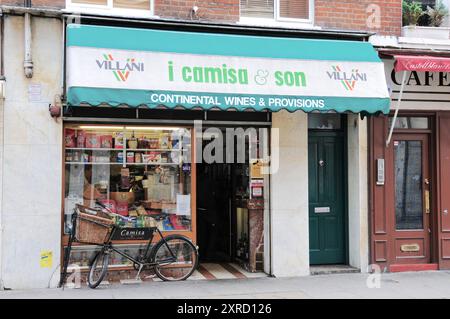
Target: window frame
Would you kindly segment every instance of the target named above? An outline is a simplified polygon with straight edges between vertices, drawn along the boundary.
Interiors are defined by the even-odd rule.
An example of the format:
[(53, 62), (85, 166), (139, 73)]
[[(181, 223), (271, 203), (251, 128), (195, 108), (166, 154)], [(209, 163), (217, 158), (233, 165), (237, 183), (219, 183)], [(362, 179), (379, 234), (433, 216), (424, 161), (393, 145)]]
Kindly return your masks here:
[(240, 10), (240, 16), (239, 23), (259, 24), (271, 26), (270, 25), (284, 25), (288, 26), (292, 24), (292, 26), (309, 26), (311, 27), (314, 23), (314, 17), (315, 11), (314, 4), (314, 0), (309, 0), (309, 19), (291, 18), (286, 18), (280, 17), (280, 0), (274, 0), (274, 14), (273, 18), (268, 18), (248, 17), (242, 16)]
[(149, 9), (138, 9), (116, 8), (112, 5), (114, 0), (108, 0), (106, 5), (87, 4), (81, 3), (76, 3), (76, 0), (66, 0), (66, 10), (69, 10), (82, 13), (87, 13), (103, 15), (112, 15), (132, 17), (154, 17), (154, 0), (149, 0)]
[(308, 23), (312, 24), (314, 19), (314, 0), (308, 0), (309, 2), (308, 7), (309, 5), (309, 9), (308, 11), (309, 15), (308, 19), (290, 18), (286, 18), (280, 17), (280, 0), (274, 0), (274, 3), (276, 3), (276, 5), (274, 5), (274, 11), (275, 19), (276, 21), (289, 22), (297, 22)]

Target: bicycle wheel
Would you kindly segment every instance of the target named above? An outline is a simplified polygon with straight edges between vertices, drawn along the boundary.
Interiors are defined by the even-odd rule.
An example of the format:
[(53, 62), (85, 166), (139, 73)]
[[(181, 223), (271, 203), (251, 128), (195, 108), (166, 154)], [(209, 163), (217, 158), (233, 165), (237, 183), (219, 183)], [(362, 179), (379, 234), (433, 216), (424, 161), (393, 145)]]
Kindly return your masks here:
[(165, 281), (178, 281), (187, 279), (196, 269), (198, 265), (198, 252), (196, 248), (189, 239), (179, 235), (173, 235), (165, 238), (165, 239), (158, 242), (153, 251), (153, 260), (155, 264), (155, 272), (159, 278)]
[(98, 252), (93, 261), (89, 270), (88, 279), (88, 284), (90, 288), (95, 289), (103, 280), (106, 274), (108, 269), (109, 259), (109, 253), (106, 252), (104, 248)]

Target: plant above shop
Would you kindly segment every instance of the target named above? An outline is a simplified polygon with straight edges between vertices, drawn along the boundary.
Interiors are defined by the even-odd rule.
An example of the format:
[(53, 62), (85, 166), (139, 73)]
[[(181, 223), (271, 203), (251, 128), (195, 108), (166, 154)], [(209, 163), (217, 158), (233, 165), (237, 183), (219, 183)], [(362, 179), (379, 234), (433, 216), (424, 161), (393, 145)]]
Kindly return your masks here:
[(403, 26), (414, 26), (418, 24), (419, 19), (423, 14), (424, 12), (422, 8), (422, 4), (419, 2), (415, 1), (403, 0), (402, 5), (402, 10), (403, 14), (402, 16), (403, 22)]
[(433, 7), (428, 6), (424, 7), (424, 6), (421, 2), (408, 0), (402, 0), (402, 14), (403, 26), (417, 26), (436, 27), (440, 27), (447, 16), (449, 12), (447, 7), (443, 4), (442, 0), (437, 0)]
[(425, 14), (428, 15), (429, 19), (429, 26), (437, 27), (441, 26), (444, 20), (448, 15), (449, 13), (448, 9), (442, 2), (442, 0), (437, 0), (435, 5), (433, 8), (428, 6), (427, 5), (427, 10)]

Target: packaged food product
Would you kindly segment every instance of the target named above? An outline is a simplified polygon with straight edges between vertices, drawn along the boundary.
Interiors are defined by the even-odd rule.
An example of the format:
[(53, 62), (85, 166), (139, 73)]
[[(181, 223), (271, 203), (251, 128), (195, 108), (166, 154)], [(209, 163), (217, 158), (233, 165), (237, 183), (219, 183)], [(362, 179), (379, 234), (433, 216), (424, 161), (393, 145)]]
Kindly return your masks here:
[(110, 212), (117, 213), (116, 201), (115, 203), (115, 201), (110, 199), (111, 200), (104, 199), (99, 201), (108, 208), (108, 209), (112, 211)]
[(127, 152), (127, 163), (134, 163), (135, 159), (134, 152)]
[(143, 137), (138, 139), (138, 148), (141, 149), (145, 149), (149, 148), (149, 143), (147, 138), (145, 137)]
[(120, 203), (133, 204), (135, 200), (135, 194), (132, 192), (111, 192), (110, 195), (112, 197), (110, 198), (115, 200), (118, 205)]
[(179, 220), (178, 216), (174, 214), (170, 214), (169, 217), (170, 223), (175, 230), (181, 230), (185, 229), (185, 228)]
[(94, 133), (86, 133), (86, 137), (85, 144), (86, 148), (100, 148), (101, 146), (101, 141), (100, 136)]
[(123, 132), (117, 132), (116, 134), (115, 132), (114, 144), (114, 148), (117, 149), (123, 149), (124, 147), (124, 136)]
[(128, 216), (128, 204), (123, 202), (119, 202), (121, 203), (117, 203), (116, 207), (117, 213), (118, 214), (122, 216)]
[(104, 148), (112, 148), (112, 136), (110, 135), (104, 135), (102, 136), (101, 137), (101, 147)]
[(138, 207), (137, 206), (136, 210), (139, 216), (146, 216), (147, 214), (147, 212), (145, 208), (142, 205)]
[(165, 149), (169, 148), (170, 144), (170, 140), (168, 135), (162, 135), (160, 138), (159, 142), (159, 146), (161, 149)]
[(159, 147), (159, 139), (157, 138), (150, 138), (149, 141), (149, 148), (154, 149), (160, 148)]
[(64, 136), (65, 143), (65, 147), (67, 147), (72, 148), (76, 146), (76, 131), (72, 129), (66, 129), (65, 132), (65, 138)]
[(137, 211), (135, 210), (130, 210), (128, 213), (129, 216), (132, 217), (138, 217), (139, 215)]
[(161, 153), (157, 152), (148, 152), (147, 154), (143, 154), (142, 156), (143, 158), (143, 162), (146, 163), (157, 163), (161, 161)]
[(77, 143), (76, 147), (79, 148), (84, 148), (85, 146), (85, 132), (81, 130), (77, 132)]
[(128, 148), (131, 149), (137, 149), (138, 147), (138, 139), (134, 137), (134, 134), (128, 141)]
[(135, 153), (135, 157), (134, 162), (137, 163), (142, 163), (142, 158), (141, 153)]

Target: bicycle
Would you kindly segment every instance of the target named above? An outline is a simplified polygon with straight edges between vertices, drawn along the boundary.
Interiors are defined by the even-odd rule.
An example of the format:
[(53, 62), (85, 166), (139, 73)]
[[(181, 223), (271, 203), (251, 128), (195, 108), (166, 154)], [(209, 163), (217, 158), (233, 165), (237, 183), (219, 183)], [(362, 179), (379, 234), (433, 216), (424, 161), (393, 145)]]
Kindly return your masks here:
[[(64, 286), (64, 282), (66, 275), (70, 252), (70, 248), (73, 241), (83, 242), (87, 244), (100, 246), (101, 248), (91, 261), (87, 281), (90, 288), (95, 289), (104, 279), (108, 271), (110, 255), (114, 252), (129, 260), (133, 263), (133, 268), (138, 271), (135, 279), (140, 279), (140, 274), (145, 268), (153, 269), (157, 276), (164, 281), (178, 281), (185, 280), (191, 276), (198, 266), (198, 249), (189, 238), (181, 235), (171, 235), (164, 237), (160, 230), (156, 227), (148, 227), (149, 238), (143, 253), (133, 257), (126, 253), (114, 247), (111, 240), (116, 232), (125, 229), (117, 226), (111, 221), (94, 215), (90, 216), (84, 213), (80, 214), (79, 210), (86, 210), (85, 206), (77, 205), (74, 213), (72, 217), (72, 229), (68, 247), (66, 253), (60, 286)], [(91, 240), (79, 240), (77, 232), (77, 223), (81, 222), (90, 223), (95, 227), (101, 227), (107, 230), (101, 236), (106, 233), (105, 240)], [(96, 203), (104, 210), (88, 208), (96, 214), (111, 217), (115, 216), (127, 220), (128, 218), (111, 212), (106, 206), (97, 201)], [(155, 233), (158, 233), (161, 239), (152, 247), (151, 246)]]

